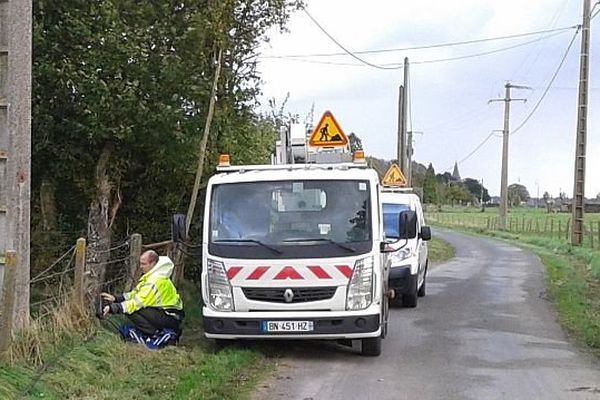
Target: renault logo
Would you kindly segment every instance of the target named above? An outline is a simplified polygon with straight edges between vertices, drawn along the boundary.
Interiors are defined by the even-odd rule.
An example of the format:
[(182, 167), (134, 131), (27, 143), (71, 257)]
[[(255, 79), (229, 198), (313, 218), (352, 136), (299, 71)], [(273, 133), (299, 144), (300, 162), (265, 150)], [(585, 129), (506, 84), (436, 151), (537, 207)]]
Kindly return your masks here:
[(284, 292), (283, 296), (286, 303), (290, 303), (292, 302), (294, 297), (294, 293), (292, 289), (288, 288), (284, 291)]

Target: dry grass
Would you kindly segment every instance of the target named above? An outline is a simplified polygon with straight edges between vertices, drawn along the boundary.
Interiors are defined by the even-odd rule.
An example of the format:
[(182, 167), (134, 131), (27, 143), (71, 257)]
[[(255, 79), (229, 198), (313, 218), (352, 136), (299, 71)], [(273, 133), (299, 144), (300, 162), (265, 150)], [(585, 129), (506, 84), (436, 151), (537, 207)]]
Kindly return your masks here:
[(88, 310), (84, 310), (81, 306), (76, 305), (70, 300), (72, 296), (63, 296), (56, 306), (52, 308), (48, 308), (42, 312), (43, 318), (31, 319), (29, 325), (16, 333), (9, 351), (8, 360), (13, 364), (21, 363), (38, 366), (43, 364), (50, 357), (69, 339), (85, 337), (95, 333), (96, 325)]

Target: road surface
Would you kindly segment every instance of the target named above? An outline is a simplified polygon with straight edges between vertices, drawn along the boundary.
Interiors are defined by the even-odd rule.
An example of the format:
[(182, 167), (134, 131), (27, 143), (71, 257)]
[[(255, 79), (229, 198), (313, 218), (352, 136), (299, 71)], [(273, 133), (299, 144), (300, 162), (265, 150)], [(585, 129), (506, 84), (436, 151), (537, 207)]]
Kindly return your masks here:
[(449, 262), (431, 267), (427, 283), (427, 296), (420, 299), (416, 309), (395, 308), (391, 310), (389, 335), (383, 342), (383, 355), (373, 358), (361, 357), (355, 349), (348, 349), (331, 343), (314, 341), (288, 341), (269, 344), (280, 355), (278, 372), (255, 393), (254, 399), (344, 400), (353, 399), (378, 400), (395, 399), (477, 399), (585, 399), (600, 400), (600, 364), (594, 357), (579, 350), (569, 341), (557, 322), (555, 313), (545, 294), (543, 266), (535, 255), (500, 241), (440, 231), (435, 233), (456, 247), (456, 257)]

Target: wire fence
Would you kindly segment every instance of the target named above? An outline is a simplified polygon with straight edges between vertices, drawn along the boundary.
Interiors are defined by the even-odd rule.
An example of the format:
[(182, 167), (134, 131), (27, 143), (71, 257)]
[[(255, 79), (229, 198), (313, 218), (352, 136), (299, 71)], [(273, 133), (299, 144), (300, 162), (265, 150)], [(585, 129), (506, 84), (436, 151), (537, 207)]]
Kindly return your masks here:
[[(508, 216), (506, 220), (506, 227), (505, 231), (513, 233), (525, 234), (567, 241), (570, 240), (571, 230), (571, 219), (556, 218), (548, 216), (531, 216), (524, 215), (520, 216)], [(500, 221), (499, 216), (471, 213), (437, 213), (426, 213), (426, 220), (431, 223), (451, 227), (457, 227), (472, 228), (490, 231), (496, 231), (500, 230), (499, 225)], [(600, 221), (586, 221), (583, 226), (583, 241), (582, 245), (587, 246), (593, 249), (600, 249)]]
[[(76, 279), (76, 258), (77, 246), (73, 245), (52, 263), (30, 279), (30, 311), (33, 318), (43, 318), (49, 314), (53, 308), (64, 303), (73, 292)], [(90, 294), (103, 290), (112, 290), (118, 287), (123, 289), (129, 275), (131, 257), (129, 251), (129, 240), (125, 240), (110, 247), (97, 250), (91, 248), (83, 249), (85, 253), (80, 257), (84, 260), (93, 260), (92, 262), (80, 266), (88, 276), (95, 276), (100, 279), (90, 282), (80, 289)]]

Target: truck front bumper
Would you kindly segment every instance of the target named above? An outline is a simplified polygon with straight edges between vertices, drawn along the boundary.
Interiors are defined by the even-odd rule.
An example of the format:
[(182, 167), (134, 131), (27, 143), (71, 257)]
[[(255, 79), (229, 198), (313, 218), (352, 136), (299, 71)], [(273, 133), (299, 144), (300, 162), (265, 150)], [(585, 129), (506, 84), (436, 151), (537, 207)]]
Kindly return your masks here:
[[(254, 317), (236, 317), (232, 315), (207, 316), (205, 312), (203, 319), (205, 335), (210, 338), (234, 339), (241, 338), (249, 338), (316, 339), (354, 339), (379, 336), (381, 332), (380, 325), (381, 316), (379, 314), (369, 315), (335, 316), (324, 316), (312, 317), (308, 315), (289, 317), (282, 317), (280, 313), (271, 316), (267, 315)], [(314, 330), (307, 332), (264, 332), (262, 328), (264, 321), (313, 321)]]

